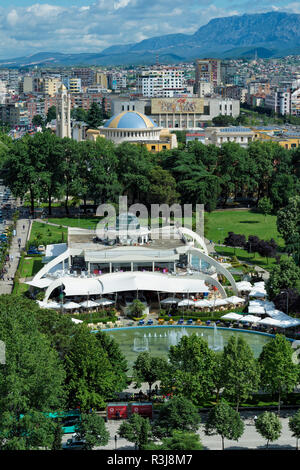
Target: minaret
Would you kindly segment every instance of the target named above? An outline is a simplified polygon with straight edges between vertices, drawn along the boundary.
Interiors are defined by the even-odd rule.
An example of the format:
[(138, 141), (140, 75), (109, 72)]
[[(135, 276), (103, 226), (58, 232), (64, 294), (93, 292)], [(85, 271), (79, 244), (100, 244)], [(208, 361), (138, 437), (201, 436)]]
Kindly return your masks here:
[(58, 91), (58, 102), (56, 118), (56, 135), (62, 138), (67, 137), (71, 138), (71, 115), (70, 117), (71, 105), (70, 96), (66, 87), (63, 84)]

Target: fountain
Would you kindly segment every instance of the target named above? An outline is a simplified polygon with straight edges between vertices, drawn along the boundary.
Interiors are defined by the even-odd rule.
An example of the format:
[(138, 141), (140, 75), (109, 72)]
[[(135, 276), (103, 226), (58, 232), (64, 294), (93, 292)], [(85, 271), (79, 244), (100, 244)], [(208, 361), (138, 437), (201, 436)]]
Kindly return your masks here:
[(138, 353), (147, 351), (149, 350), (149, 346), (147, 338), (134, 338), (133, 352), (138, 352)]
[(213, 337), (210, 336), (208, 339), (208, 344), (210, 348), (211, 349), (215, 351), (222, 351), (223, 349), (223, 338), (216, 326), (216, 324), (214, 324), (214, 328)]

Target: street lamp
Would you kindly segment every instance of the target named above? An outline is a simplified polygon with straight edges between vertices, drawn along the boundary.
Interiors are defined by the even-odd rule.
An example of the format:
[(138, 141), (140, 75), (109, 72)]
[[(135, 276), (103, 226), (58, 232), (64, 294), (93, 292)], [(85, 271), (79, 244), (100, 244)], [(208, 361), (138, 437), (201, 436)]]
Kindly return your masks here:
[(287, 312), (286, 312), (288, 316), (288, 307), (289, 295), (288, 290), (284, 290), (284, 291), (279, 292), (282, 294), (286, 294), (287, 298)]

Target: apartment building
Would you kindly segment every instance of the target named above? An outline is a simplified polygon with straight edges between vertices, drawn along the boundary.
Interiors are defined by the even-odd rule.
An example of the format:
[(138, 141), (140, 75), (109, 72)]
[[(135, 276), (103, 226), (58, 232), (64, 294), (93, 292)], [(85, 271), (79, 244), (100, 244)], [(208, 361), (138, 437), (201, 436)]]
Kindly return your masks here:
[(145, 97), (158, 97), (171, 98), (184, 93), (185, 89), (183, 82), (184, 78), (184, 73), (183, 69), (172, 67), (168, 68), (147, 70), (142, 71), (137, 74), (137, 92)]
[(212, 58), (205, 59), (197, 59), (195, 63), (195, 78), (196, 92), (198, 92), (200, 82), (205, 81), (213, 84), (213, 86), (219, 86), (221, 83), (221, 60)]

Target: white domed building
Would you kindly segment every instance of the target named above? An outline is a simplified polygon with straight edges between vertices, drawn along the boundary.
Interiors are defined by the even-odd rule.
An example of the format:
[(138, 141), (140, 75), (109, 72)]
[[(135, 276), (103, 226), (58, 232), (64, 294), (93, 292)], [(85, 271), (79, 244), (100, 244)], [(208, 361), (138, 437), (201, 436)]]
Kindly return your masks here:
[(112, 117), (101, 127), (97, 130), (91, 130), (87, 131), (87, 138), (93, 140), (99, 136), (111, 140), (116, 144), (120, 144), (124, 142), (146, 145), (149, 151), (157, 152), (163, 150), (171, 149), (177, 147), (177, 142), (176, 135), (171, 133), (166, 129), (157, 126), (157, 124), (149, 117), (135, 111), (125, 111)]

